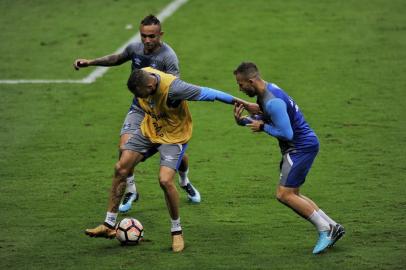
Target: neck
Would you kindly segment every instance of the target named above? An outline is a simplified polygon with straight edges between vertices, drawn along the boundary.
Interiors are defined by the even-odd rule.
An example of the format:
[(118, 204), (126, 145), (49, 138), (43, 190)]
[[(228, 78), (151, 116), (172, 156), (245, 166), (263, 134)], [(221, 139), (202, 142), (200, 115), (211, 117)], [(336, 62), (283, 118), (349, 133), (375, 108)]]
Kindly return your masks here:
[(144, 54), (147, 55), (151, 54), (159, 50), (162, 46), (162, 42), (160, 42), (159, 45), (154, 48), (150, 50), (147, 50), (145, 47), (144, 45)]
[(264, 80), (260, 79), (255, 83), (255, 87), (257, 91), (257, 95), (260, 97), (262, 97), (264, 95), (266, 88), (266, 82)]

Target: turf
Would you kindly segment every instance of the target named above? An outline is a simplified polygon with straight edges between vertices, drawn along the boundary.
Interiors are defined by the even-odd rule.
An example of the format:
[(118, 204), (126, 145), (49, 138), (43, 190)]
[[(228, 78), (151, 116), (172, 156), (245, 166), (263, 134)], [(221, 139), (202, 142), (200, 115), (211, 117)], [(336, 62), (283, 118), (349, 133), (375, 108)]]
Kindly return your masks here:
[[(131, 97), (125, 87), (130, 65), (113, 68), (102, 78), (90, 85), (50, 84), (0, 85), (0, 228), (0, 269), (384, 269), (404, 269), (406, 248), (406, 190), (403, 184), (406, 171), (405, 148), (406, 136), (405, 119), (406, 25), (404, 1), (269, 1), (253, 0), (213, 1), (191, 0), (164, 22), (165, 39), (176, 51), (180, 59), (182, 78), (193, 83), (222, 89), (240, 97), (231, 71), (243, 60), (256, 61), (264, 78), (285, 89), (297, 102), (321, 141), (321, 150), (303, 188), (303, 193), (311, 197), (329, 214), (346, 227), (347, 235), (332, 249), (319, 257), (311, 254), (317, 234), (311, 225), (277, 202), (274, 195), (278, 180), (279, 153), (276, 140), (262, 134), (254, 134), (234, 124), (231, 107), (218, 103), (193, 103), (194, 134), (188, 149), (191, 163), (190, 178), (200, 191), (204, 201), (199, 205), (189, 204), (181, 192), (181, 215), (187, 247), (181, 255), (170, 252), (169, 219), (157, 178), (158, 161), (156, 157), (137, 167), (138, 188), (142, 198), (126, 216), (135, 216), (145, 226), (145, 241), (137, 247), (121, 247), (116, 240), (90, 239), (83, 234), (84, 229), (98, 224), (104, 219), (113, 166), (117, 158), (118, 134)], [(0, 79), (81, 79), (93, 69), (74, 72), (71, 65), (76, 57), (95, 57), (111, 53), (132, 36), (141, 18), (147, 14), (159, 12), (169, 1), (21, 1), (0, 1)], [(133, 24), (135, 29), (127, 30), (126, 24)]]

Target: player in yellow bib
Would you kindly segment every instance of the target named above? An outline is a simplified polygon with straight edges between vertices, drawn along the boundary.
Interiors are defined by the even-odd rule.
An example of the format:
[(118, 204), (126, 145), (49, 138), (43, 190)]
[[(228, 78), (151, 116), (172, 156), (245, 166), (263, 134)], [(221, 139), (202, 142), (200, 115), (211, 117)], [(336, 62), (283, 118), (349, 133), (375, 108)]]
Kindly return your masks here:
[(214, 89), (202, 87), (187, 83), (172, 75), (151, 68), (133, 69), (127, 84), (128, 88), (134, 95), (138, 104), (143, 109), (145, 115), (140, 128), (122, 147), (122, 154), (115, 168), (105, 222), (93, 229), (87, 229), (86, 234), (93, 237), (102, 237), (111, 238), (115, 236), (114, 227), (117, 221), (118, 209), (126, 184), (126, 178), (133, 168), (149, 153), (157, 150), (160, 154), (159, 182), (164, 194), (171, 221), (172, 248), (175, 253), (184, 250), (184, 242), (179, 212), (179, 195), (173, 180), (192, 134), (192, 119), (188, 107), (187, 100), (194, 101), (213, 101), (217, 100), (229, 104), (242, 104), (250, 113), (257, 113), (260, 109), (256, 103), (251, 103)]
[(186, 100), (179, 102), (176, 107), (168, 105), (168, 95), (169, 89), (173, 81), (178, 78), (174, 76), (157, 70), (152, 68), (144, 68), (143, 70), (160, 76), (158, 91), (146, 98), (138, 98), (139, 104), (146, 114), (141, 124), (142, 133), (154, 143), (167, 144), (174, 144), (178, 143), (183, 144), (188, 142), (192, 134), (192, 121)]

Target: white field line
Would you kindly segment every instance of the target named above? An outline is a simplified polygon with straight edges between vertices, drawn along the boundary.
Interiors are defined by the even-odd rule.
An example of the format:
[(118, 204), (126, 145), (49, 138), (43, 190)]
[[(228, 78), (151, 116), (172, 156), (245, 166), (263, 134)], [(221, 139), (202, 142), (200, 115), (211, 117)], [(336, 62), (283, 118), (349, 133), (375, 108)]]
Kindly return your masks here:
[[(109, 67), (96, 67), (89, 75), (82, 79), (78, 80), (56, 80), (34, 79), (28, 79), (6, 80), (0, 80), (0, 84), (36, 84), (34, 83), (43, 84), (49, 84), (68, 83), (89, 84), (94, 82), (101, 77), (108, 71)], [(156, 17), (162, 22), (169, 17), (178, 9), (189, 0), (174, 0), (163, 9)], [(113, 53), (115, 54), (120, 53), (131, 43), (135, 42), (140, 41), (140, 33), (138, 32), (124, 44)]]

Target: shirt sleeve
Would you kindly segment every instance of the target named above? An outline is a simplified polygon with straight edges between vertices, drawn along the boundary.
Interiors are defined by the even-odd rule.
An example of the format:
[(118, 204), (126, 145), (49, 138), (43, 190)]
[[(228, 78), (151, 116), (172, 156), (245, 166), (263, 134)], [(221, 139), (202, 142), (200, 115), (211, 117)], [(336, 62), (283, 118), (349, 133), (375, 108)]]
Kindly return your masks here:
[(201, 87), (201, 92), (198, 98), (199, 101), (213, 101), (217, 100), (223, 102), (223, 103), (232, 104), (235, 98), (233, 96), (219, 90), (214, 89), (205, 87)]
[(175, 79), (170, 86), (170, 88), (168, 94), (168, 98), (172, 100), (197, 100), (197, 99), (201, 92), (200, 87), (183, 81), (180, 79)]
[(222, 91), (205, 87), (202, 87), (187, 83), (179, 79), (177, 79), (172, 82), (168, 94), (168, 98), (173, 101), (178, 100), (201, 101), (213, 101), (217, 100), (228, 104), (232, 104), (234, 100), (234, 97)]
[(293, 140), (293, 132), (288, 113), (287, 112), (287, 108), (286, 104), (283, 100), (278, 98), (274, 98), (267, 102), (266, 107), (266, 112), (270, 116), (272, 120), (272, 124), (268, 123), (264, 124), (264, 131), (270, 135), (281, 139), (288, 140)]

